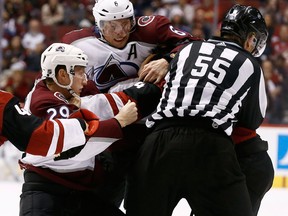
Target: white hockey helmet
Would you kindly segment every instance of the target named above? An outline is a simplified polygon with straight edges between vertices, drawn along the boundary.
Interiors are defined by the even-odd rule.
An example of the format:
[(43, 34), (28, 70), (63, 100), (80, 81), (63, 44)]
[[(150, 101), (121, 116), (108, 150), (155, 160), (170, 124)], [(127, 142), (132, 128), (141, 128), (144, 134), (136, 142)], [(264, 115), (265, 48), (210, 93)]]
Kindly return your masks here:
[[(60, 86), (66, 88), (71, 88), (71, 86), (73, 82), (73, 76), (75, 75), (74, 68), (76, 66), (81, 66), (86, 67), (88, 64), (88, 58), (86, 54), (80, 49), (72, 45), (61, 43), (53, 43), (42, 53), (41, 58), (42, 79), (51, 78)], [(58, 83), (57, 79), (56, 78), (56, 72), (55, 70), (58, 65), (63, 65), (65, 66), (70, 78), (70, 83), (68, 86), (64, 86)]]
[(103, 26), (103, 21), (110, 21), (128, 18), (131, 18), (131, 29), (134, 27), (136, 22), (134, 13), (133, 4), (128, 0), (113, 0), (115, 1), (109, 0), (96, 0), (96, 2), (93, 8), (93, 15), (95, 19), (95, 22), (97, 26), (101, 31)]

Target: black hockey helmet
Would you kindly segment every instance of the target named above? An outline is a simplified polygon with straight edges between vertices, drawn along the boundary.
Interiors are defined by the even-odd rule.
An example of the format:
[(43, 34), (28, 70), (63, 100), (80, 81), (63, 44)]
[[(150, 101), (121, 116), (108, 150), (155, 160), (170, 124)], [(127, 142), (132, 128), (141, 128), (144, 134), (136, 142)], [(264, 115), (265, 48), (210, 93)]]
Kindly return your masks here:
[(262, 54), (265, 49), (268, 33), (265, 21), (259, 10), (253, 7), (240, 5), (236, 4), (227, 13), (222, 23), (221, 28), (221, 36), (228, 34), (232, 34), (238, 36), (241, 40), (245, 41), (248, 36), (251, 32), (255, 33), (256, 40), (255, 43), (255, 48), (252, 53), (253, 56), (258, 57)]

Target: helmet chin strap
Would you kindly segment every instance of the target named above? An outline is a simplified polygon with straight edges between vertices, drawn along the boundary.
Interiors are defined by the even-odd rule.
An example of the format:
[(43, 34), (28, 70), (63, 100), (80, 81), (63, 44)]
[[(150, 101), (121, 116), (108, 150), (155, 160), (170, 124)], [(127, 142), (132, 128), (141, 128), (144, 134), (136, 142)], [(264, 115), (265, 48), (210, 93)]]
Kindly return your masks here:
[(71, 88), (67, 88), (67, 89), (72, 96), (74, 97), (78, 97), (80, 96), (76, 94), (75, 91)]
[(81, 104), (81, 100), (80, 96), (76, 94), (74, 90), (71, 88), (67, 90), (69, 91), (69, 92), (72, 96), (72, 97), (68, 99), (70, 100), (68, 100), (70, 104), (73, 104), (79, 108), (80, 108)]
[(69, 73), (69, 75), (70, 83), (67, 85), (63, 85), (58, 82), (58, 81), (54, 76), (53, 78), (54, 82), (60, 87), (67, 89), (70, 94), (75, 97), (79, 97), (72, 88), (73, 80), (73, 76), (75, 76)]

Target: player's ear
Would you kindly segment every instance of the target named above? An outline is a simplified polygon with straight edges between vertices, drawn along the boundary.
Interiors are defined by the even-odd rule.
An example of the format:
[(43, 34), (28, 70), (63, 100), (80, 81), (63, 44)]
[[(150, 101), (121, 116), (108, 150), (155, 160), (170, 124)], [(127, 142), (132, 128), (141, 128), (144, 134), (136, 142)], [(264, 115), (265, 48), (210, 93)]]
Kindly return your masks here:
[(68, 84), (70, 83), (70, 79), (68, 74), (65, 69), (61, 68), (61, 70), (60, 68), (57, 74), (57, 77), (56, 77), (59, 83), (64, 85), (68, 83)]

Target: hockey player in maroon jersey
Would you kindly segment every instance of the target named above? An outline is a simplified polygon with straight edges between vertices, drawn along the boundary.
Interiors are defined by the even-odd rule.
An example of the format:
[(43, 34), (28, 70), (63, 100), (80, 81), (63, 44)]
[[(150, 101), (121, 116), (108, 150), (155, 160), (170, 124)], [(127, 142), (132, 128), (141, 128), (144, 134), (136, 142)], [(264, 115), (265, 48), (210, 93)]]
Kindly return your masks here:
[[(90, 127), (86, 129), (86, 124), (84, 120), (79, 118), (77, 119), (55, 119), (54, 121), (41, 119), (29, 113), (20, 107), (18, 99), (8, 92), (0, 91), (0, 146), (7, 140), (11, 142), (16, 148), (30, 154), (51, 157), (56, 156), (63, 151), (76, 147), (85, 143), (86, 142), (85, 135), (92, 134), (96, 131), (98, 124), (98, 118), (90, 112), (90, 117), (94, 116), (95, 119), (91, 121), (86, 119)], [(85, 117), (82, 115), (77, 117)], [(90, 111), (84, 111), (87, 113)], [(85, 129), (85, 134), (83, 132)]]
[[(29, 215), (43, 213), (44, 209), (48, 209), (45, 215), (111, 215), (115, 216), (124, 214), (117, 207), (106, 200), (107, 195), (116, 191), (109, 183), (115, 175), (111, 175), (109, 171), (112, 167), (107, 159), (103, 160), (102, 152), (111, 145), (118, 145), (123, 135), (122, 128), (145, 116), (154, 110), (161, 96), (161, 89), (153, 84), (140, 82), (122, 92), (107, 94), (100, 94), (79, 98), (81, 91), (87, 82), (84, 70), (87, 63), (87, 56), (79, 49), (71, 45), (56, 42), (46, 49), (41, 56), (42, 79), (37, 80), (34, 87), (27, 97), (25, 108), (29, 110), (36, 115), (52, 119), (60, 116), (64, 118), (68, 116), (81, 117), (78, 112), (75, 116), (73, 112), (84, 107), (92, 110), (100, 118), (98, 129), (94, 135), (90, 138), (85, 146), (74, 149), (78, 154), (70, 158), (69, 154), (61, 155), (55, 159), (48, 159), (27, 154), (20, 161), (20, 165), (25, 169), (20, 208), (20, 215)], [(109, 191), (103, 192), (102, 186), (110, 186)], [(134, 103), (137, 102), (137, 109)]]
[[(63, 37), (62, 42), (70, 44), (80, 48), (87, 54), (89, 61), (86, 72), (89, 80), (93, 80), (101, 91), (105, 92), (112, 86), (121, 81), (138, 76), (140, 80), (159, 83), (166, 74), (168, 67), (168, 63), (171, 59), (170, 55), (172, 55), (184, 44), (190, 41), (200, 39), (192, 37), (189, 33), (174, 28), (168, 18), (161, 16), (147, 16), (135, 17), (134, 13), (133, 4), (128, 0), (122, 0), (110, 1), (98, 0), (93, 9), (96, 25), (90, 28), (86, 28), (70, 32)], [(152, 61), (146, 65), (139, 72), (140, 66), (147, 56), (157, 50), (157, 54), (161, 53), (159, 59)]]

